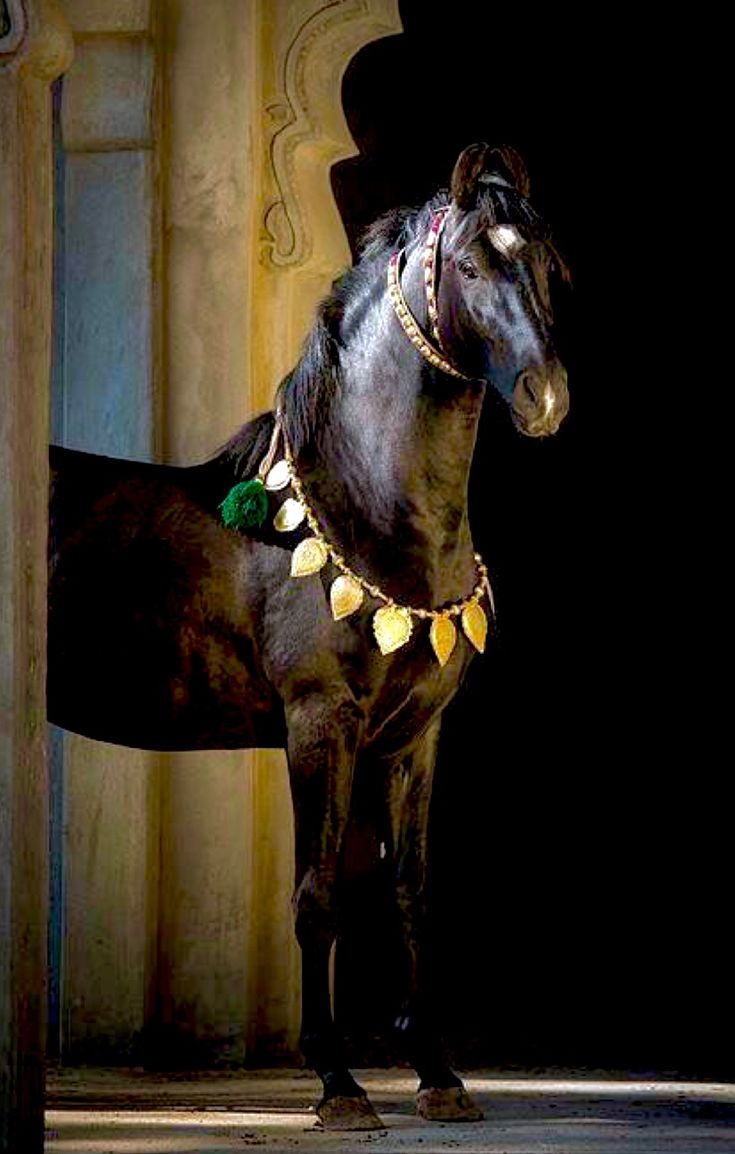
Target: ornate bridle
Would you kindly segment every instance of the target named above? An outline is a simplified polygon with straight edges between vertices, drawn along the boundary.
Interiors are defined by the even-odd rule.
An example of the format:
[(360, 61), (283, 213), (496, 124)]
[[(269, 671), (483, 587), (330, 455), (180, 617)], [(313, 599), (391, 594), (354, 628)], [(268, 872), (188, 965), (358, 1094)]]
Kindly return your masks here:
[(460, 371), (448, 358), (441, 339), (438, 324), (438, 312), (436, 296), (436, 262), (439, 240), (451, 206), (447, 205), (436, 213), (433, 217), (425, 244), (423, 256), (424, 280), (430, 333), (435, 344), (424, 334), (408, 306), (400, 284), (400, 272), (405, 249), (393, 253), (390, 259), (387, 272), (388, 294), (400, 324), (409, 340), (429, 364), (458, 379), (467, 380), (475, 379)]

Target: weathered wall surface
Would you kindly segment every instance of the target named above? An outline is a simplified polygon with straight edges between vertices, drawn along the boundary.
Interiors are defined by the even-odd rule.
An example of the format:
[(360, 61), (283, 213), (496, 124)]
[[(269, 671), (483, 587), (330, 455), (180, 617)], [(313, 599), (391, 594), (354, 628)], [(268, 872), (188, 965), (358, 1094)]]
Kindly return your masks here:
[[(136, 0), (89, 4), (76, 0), (63, 5), (74, 32), (76, 58), (63, 83), (59, 117), (57, 238), (59, 242), (52, 439), (75, 449), (146, 460), (155, 457), (159, 424), (156, 358), (155, 253), (157, 218), (154, 81), (155, 61), (150, 5)], [(52, 1050), (75, 1060), (123, 1058), (135, 1052), (155, 1004), (159, 837), (159, 762), (149, 753), (98, 743), (68, 733), (53, 745), (52, 773), (60, 803), (55, 808), (56, 888), (51, 932), (57, 937), (60, 1005), (52, 1012)]]
[[(64, 442), (93, 451), (190, 464), (208, 457), (254, 412), (270, 407), (274, 389), (296, 356), (317, 301), (350, 257), (329, 185), (329, 164), (354, 151), (341, 111), (340, 82), (349, 58), (368, 40), (400, 30), (395, 0), (215, 0), (203, 5), (190, 0), (62, 0), (75, 32), (77, 59), (62, 91), (61, 126), (65, 174), (60, 239), (63, 245), (63, 337), (59, 343), (57, 430)], [(292, 821), (284, 756), (261, 752), (152, 756), (67, 736), (63, 758), (63, 884), (61, 1054), (113, 1059), (135, 1051), (168, 1064), (232, 1062), (294, 1049), (298, 1030), (298, 958), (291, 917)]]
[(0, 1150), (38, 1152), (43, 1150), (43, 1085), (45, 1026), (48, 819), (45, 732), (45, 613), (47, 452), (51, 322), (52, 221), (51, 82), (69, 64), (72, 43), (53, 4), (10, 2), (0, 6), (0, 418), (0, 754)]
[[(163, 5), (162, 53), (166, 114), (163, 188), (165, 316), (165, 398), (163, 424), (165, 458), (184, 465), (209, 457), (248, 416), (248, 348), (251, 311), (251, 281), (248, 256), (255, 205), (253, 142), (256, 13), (253, 5), (217, 0), (207, 6), (169, 0)], [(257, 955), (257, 916), (253, 906), (253, 866), (256, 832), (253, 821), (253, 753), (217, 752), (172, 755), (167, 761), (162, 802), (160, 1027), (163, 1046), (193, 1063), (244, 1060), (251, 1030), (251, 986)]]

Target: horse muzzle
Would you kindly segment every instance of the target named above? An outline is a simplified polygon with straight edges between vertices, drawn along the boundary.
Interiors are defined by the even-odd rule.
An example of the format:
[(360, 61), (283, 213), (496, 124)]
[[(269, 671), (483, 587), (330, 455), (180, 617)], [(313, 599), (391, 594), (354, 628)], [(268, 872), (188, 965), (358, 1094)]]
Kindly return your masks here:
[(569, 399), (566, 370), (557, 362), (525, 369), (519, 373), (514, 385), (511, 402), (511, 410), (514, 422), (520, 431), (528, 436), (539, 437), (555, 434), (569, 409)]

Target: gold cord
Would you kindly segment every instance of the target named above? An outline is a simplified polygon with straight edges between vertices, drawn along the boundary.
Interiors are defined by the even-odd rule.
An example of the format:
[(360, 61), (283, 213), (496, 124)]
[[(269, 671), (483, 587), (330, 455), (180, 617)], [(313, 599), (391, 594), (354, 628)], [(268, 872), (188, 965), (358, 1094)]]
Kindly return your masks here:
[(474, 554), (478, 580), (471, 594), (459, 601), (437, 608), (427, 609), (398, 602), (376, 584), (366, 579), (349, 566), (339, 551), (325, 535), (298, 476), (284, 435), (284, 452), (290, 475), (290, 484), (313, 536), (304, 539), (295, 549), (292, 560), (291, 576), (301, 577), (318, 573), (329, 560), (341, 573), (333, 583), (330, 592), (330, 602), (335, 621), (353, 614), (362, 605), (365, 593), (384, 604), (374, 615), (373, 627), (377, 642), (383, 654), (391, 653), (406, 643), (412, 632), (412, 619), (431, 620), (430, 643), (439, 662), (443, 667), (455, 648), (457, 631), (451, 618), (460, 617), (463, 632), (478, 651), (483, 652), (487, 633), (487, 619), (479, 601), (486, 595), (494, 616), (494, 602), (487, 569), (479, 553)]

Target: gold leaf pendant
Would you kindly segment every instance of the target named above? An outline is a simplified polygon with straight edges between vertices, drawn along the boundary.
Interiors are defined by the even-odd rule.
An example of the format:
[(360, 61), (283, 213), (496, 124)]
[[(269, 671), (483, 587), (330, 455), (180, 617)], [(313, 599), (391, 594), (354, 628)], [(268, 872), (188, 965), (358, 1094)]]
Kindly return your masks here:
[(363, 589), (352, 577), (342, 574), (335, 579), (330, 588), (330, 601), (331, 609), (334, 620), (338, 621), (349, 616), (361, 607), (364, 597)]
[(327, 550), (322, 541), (315, 537), (305, 539), (299, 543), (293, 552), (291, 566), (291, 577), (298, 577), (307, 576), (319, 572), (327, 562), (328, 558)]
[(303, 521), (306, 515), (306, 511), (304, 507), (300, 502), (293, 498), (287, 498), (281, 506), (273, 519), (273, 523), (276, 530), (280, 532), (288, 532), (293, 530), (299, 526)]
[(433, 618), (430, 633), (430, 639), (432, 647), (439, 663), (443, 667), (449, 659), (455, 647), (457, 635), (456, 627), (450, 617), (446, 614), (442, 614)]
[(487, 619), (483, 610), (477, 601), (471, 601), (463, 608), (461, 616), (462, 626), (465, 634), (472, 644), (480, 653), (484, 653), (487, 634)]
[(268, 491), (278, 491), (284, 488), (290, 483), (291, 477), (289, 464), (285, 459), (281, 459), (274, 464), (268, 472), (265, 478), (265, 486)]
[(382, 655), (386, 655), (400, 648), (409, 640), (412, 630), (412, 622), (411, 615), (408, 609), (394, 604), (387, 604), (378, 610), (373, 617), (373, 630)]

